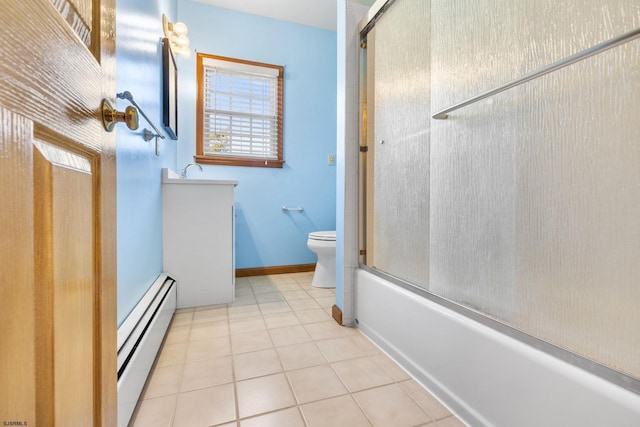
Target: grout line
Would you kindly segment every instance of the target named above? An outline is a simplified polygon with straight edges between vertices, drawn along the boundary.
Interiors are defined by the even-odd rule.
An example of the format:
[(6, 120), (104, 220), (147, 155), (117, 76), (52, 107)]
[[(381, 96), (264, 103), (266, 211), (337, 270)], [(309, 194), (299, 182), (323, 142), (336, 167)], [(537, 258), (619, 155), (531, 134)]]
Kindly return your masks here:
[[(373, 390), (392, 385), (398, 386), (432, 421), (425, 425), (437, 427), (437, 420), (419, 404), (418, 400), (401, 386), (401, 382), (415, 380), (407, 371), (400, 366), (369, 338), (360, 331), (358, 334), (375, 346), (377, 353), (373, 355), (358, 356), (332, 362), (328, 360), (318, 345), (320, 342), (352, 337), (357, 334), (348, 334), (340, 336), (332, 336), (318, 339), (314, 339), (308, 331), (307, 326), (332, 320), (325, 307), (321, 306), (318, 299), (331, 297), (324, 292), (315, 297), (309, 292), (314, 289), (310, 284), (311, 275), (304, 277), (304, 282), (299, 282), (294, 278), (295, 282), (288, 282), (284, 283), (274, 282), (254, 284), (249, 283), (241, 285), (243, 288), (247, 287), (251, 289), (250, 294), (240, 296), (253, 298), (253, 302), (237, 306), (230, 304), (225, 304), (226, 325), (227, 337), (229, 344), (231, 364), (231, 383), (233, 388), (236, 419), (225, 422), (217, 425), (224, 425), (235, 422), (236, 427), (240, 425), (240, 421), (259, 417), (294, 408), (296, 409), (304, 424), (308, 427), (308, 422), (302, 410), (302, 406), (332, 399), (339, 397), (348, 396), (357, 406), (369, 423), (373, 424), (370, 418), (354, 397), (358, 393), (369, 390)], [(271, 345), (270, 349), (274, 351), (278, 359), (278, 363), (281, 371), (276, 373), (261, 375), (246, 380), (281, 374), (285, 376), (289, 389), (296, 403), (292, 405), (266, 412), (240, 418), (239, 398), (237, 385), (242, 380), (238, 380), (236, 373), (236, 367), (235, 354), (232, 345), (232, 336), (244, 335), (231, 333), (231, 322), (244, 320), (249, 318), (260, 319), (264, 323)], [(345, 393), (299, 404), (288, 373), (323, 365), (328, 365), (345, 389)], [(378, 368), (391, 378), (392, 382), (375, 386), (352, 392), (336, 370), (334, 365), (342, 362), (365, 358), (372, 358)], [(325, 361), (321, 364), (286, 370), (278, 349), (301, 344), (313, 344)], [(281, 291), (277, 285), (295, 284), (302, 288), (308, 297), (321, 307), (294, 310), (290, 302), (284, 297), (283, 292), (299, 292), (298, 290), (292, 291)], [(282, 346), (276, 346), (272, 334), (273, 330), (301, 326), (311, 340), (301, 343), (295, 342)], [(169, 426), (174, 424), (179, 399), (182, 394), (187, 393), (181, 391), (187, 359), (188, 350), (191, 343), (191, 336), (197, 310), (195, 308), (191, 313), (191, 322), (185, 325), (179, 325), (189, 327), (184, 355), (180, 360), (181, 370), (178, 382), (178, 386)], [(385, 356), (391, 362), (408, 374), (409, 378), (397, 380), (374, 358), (381, 355)], [(264, 316), (270, 317), (279, 315), (293, 315), (298, 324), (273, 327), (268, 327)], [(303, 322), (299, 314), (310, 310), (321, 310), (329, 317), (311, 322)], [(249, 316), (243, 316), (230, 319), (231, 307), (246, 307), (257, 307), (257, 312)], [(270, 303), (286, 303), (287, 311), (272, 313), (265, 313), (261, 305)], [(257, 295), (271, 294), (276, 292), (284, 300), (280, 301), (268, 301), (261, 303), (257, 301)], [(255, 294), (253, 286), (272, 286), (276, 289), (272, 292)], [(153, 372), (164, 349), (167, 337), (165, 336), (156, 359), (152, 368)], [(133, 415), (132, 422), (137, 417), (142, 399), (137, 405)], [(455, 413), (440, 419), (440, 421), (451, 418), (456, 420)], [(265, 350), (261, 349), (238, 354), (248, 354)], [(151, 376), (143, 389), (142, 397), (146, 391)], [(419, 382), (418, 384), (423, 392), (429, 393)], [(213, 318), (210, 322), (201, 322), (197, 324), (221, 321)], [(261, 331), (246, 332), (246, 333), (263, 332)], [(206, 386), (201, 388), (206, 388), (218, 386)], [(216, 358), (227, 356), (216, 356)]]
[[(234, 356), (231, 338), (231, 335), (229, 335), (230, 355), (232, 372), (231, 373), (234, 396), (235, 410), (235, 416), (236, 426), (238, 425), (238, 421), (240, 416), (239, 407), (239, 402), (237, 385), (238, 381), (236, 377), (236, 369)], [(229, 334), (230, 332), (230, 326), (228, 321)]]

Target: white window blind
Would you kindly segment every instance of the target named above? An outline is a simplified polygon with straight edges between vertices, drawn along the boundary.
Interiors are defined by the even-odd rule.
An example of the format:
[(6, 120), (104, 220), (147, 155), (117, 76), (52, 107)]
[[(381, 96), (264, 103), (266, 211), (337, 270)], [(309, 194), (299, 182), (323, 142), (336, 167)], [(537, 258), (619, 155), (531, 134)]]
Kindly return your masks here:
[(279, 70), (250, 64), (229, 62), (211, 59), (206, 59), (203, 64), (204, 79), (203, 96), (203, 155), (208, 156), (224, 156), (257, 159), (278, 159), (278, 80)]

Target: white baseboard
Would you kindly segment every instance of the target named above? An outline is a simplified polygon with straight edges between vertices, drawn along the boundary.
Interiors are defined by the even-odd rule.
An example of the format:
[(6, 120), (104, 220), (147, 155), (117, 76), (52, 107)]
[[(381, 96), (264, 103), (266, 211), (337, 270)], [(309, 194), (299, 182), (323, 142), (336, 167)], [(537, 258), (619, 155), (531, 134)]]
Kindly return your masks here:
[(165, 275), (161, 275), (154, 283), (133, 311), (118, 329), (118, 427), (126, 427), (134, 411), (140, 395), (163, 340), (176, 308), (176, 283)]

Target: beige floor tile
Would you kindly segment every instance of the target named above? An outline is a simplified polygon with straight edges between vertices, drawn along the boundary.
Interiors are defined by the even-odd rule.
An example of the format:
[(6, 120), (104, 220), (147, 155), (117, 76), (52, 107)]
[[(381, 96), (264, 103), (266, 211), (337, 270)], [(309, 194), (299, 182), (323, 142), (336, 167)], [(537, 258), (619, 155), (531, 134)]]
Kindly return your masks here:
[(191, 313), (195, 312), (195, 308), (193, 307), (189, 307), (187, 308), (182, 308), (176, 309), (175, 314), (180, 314), (182, 313), (193, 312)]
[(250, 282), (248, 277), (236, 277), (235, 281), (235, 285), (236, 289), (239, 288), (243, 288), (250, 287)]
[(233, 384), (226, 384), (218, 386), (182, 393), (178, 397), (175, 418), (173, 426), (179, 427), (210, 426), (232, 421), (236, 419), (234, 392)]
[(254, 295), (242, 295), (241, 296), (237, 296), (232, 303), (228, 304), (229, 308), (230, 307), (249, 305), (255, 304), (257, 303)]
[(295, 314), (298, 318), (303, 324), (312, 323), (322, 322), (331, 320), (331, 319), (324, 310), (320, 309), (311, 309), (309, 310), (295, 311)]
[(305, 290), (318, 289), (312, 285), (312, 281), (313, 277), (311, 277), (307, 279), (296, 280), (296, 282)]
[(261, 350), (274, 347), (271, 338), (271, 337), (267, 331), (259, 331), (245, 334), (235, 335), (231, 336), (231, 346), (233, 354), (237, 354)]
[(389, 384), (395, 382), (371, 357), (353, 359), (337, 362), (332, 364), (333, 368), (350, 392), (355, 392), (378, 386)]
[(302, 412), (308, 427), (370, 427), (371, 425), (362, 411), (350, 395), (342, 396), (311, 403), (300, 406)]
[(312, 323), (303, 325), (314, 340), (321, 340), (348, 336), (354, 334), (357, 330), (350, 328), (341, 326), (332, 319), (322, 322)]
[(225, 336), (226, 337), (219, 337), (194, 341), (190, 342), (187, 349), (187, 358), (186, 356), (187, 363), (199, 360), (215, 358), (231, 355), (231, 349), (229, 337)]
[(269, 349), (258, 351), (233, 355), (234, 369), (236, 381), (262, 376), (278, 373), (283, 371), (278, 355), (274, 349)]
[(259, 307), (256, 305), (242, 305), (238, 306), (229, 306), (228, 310), (228, 314), (229, 320), (246, 317), (260, 316), (261, 314)]
[(321, 308), (321, 306), (313, 299), (309, 297), (309, 298), (294, 300), (289, 300), (288, 302), (292, 309), (297, 311), (302, 310), (307, 310)]
[(140, 404), (130, 423), (130, 427), (170, 427), (172, 423), (176, 405), (177, 395), (164, 396), (151, 399), (144, 399)]
[(226, 308), (226, 304), (215, 304), (211, 305), (207, 305), (194, 307), (195, 312), (202, 311), (216, 310), (220, 309), (224, 309)]
[(384, 369), (386, 373), (390, 376), (397, 382), (403, 381), (411, 379), (411, 376), (404, 370), (400, 367), (391, 359), (382, 352), (374, 357), (374, 360)]
[(269, 332), (273, 341), (274, 346), (278, 347), (307, 342), (312, 340), (308, 333), (302, 325), (295, 325), (297, 326), (292, 326), (274, 329), (270, 329)]
[(172, 331), (177, 332), (179, 332), (181, 329), (188, 328), (190, 327), (191, 323), (174, 324), (172, 321), (169, 325), (167, 332), (167, 333)]
[(299, 291), (282, 291), (281, 293), (284, 298), (288, 301), (310, 299), (311, 297), (306, 291), (302, 290), (297, 290)]
[(172, 326), (168, 331), (165, 340), (165, 344), (170, 344), (183, 343), (188, 342), (190, 333), (191, 325), (185, 325), (181, 326)]
[(277, 284), (276, 286), (280, 292), (297, 291), (302, 291), (303, 289), (301, 286), (294, 282), (290, 282), (292, 283)]
[(226, 306), (221, 307), (216, 305), (216, 308), (211, 309), (207, 310), (195, 311), (193, 319), (193, 323), (197, 323), (217, 321), (227, 321), (228, 310)]
[(334, 362), (368, 356), (372, 356), (378, 354), (379, 350), (365, 338), (360, 335), (353, 335), (345, 337), (332, 339), (328, 340), (318, 341), (317, 344), (320, 349), (329, 362)]
[(440, 420), (437, 421), (437, 427), (466, 427), (466, 424), (454, 416), (452, 416), (447, 418)]
[(431, 418), (417, 404), (399, 385), (395, 384), (367, 390), (352, 394), (353, 397), (375, 427), (386, 427), (390, 426), (399, 427), (409, 427), (430, 422)]
[(165, 343), (160, 350), (156, 364), (157, 367), (161, 367), (179, 364), (183, 364), (186, 359), (186, 352), (188, 343), (184, 343), (168, 344)]
[(158, 367), (154, 368), (144, 393), (144, 399), (148, 399), (156, 397), (174, 394), (178, 392), (183, 369), (183, 365), (170, 365), (172, 366)]
[(232, 360), (230, 356), (220, 357), (222, 358), (208, 359), (189, 363), (184, 366), (180, 390), (181, 392), (194, 390), (214, 386), (233, 382), (233, 377)]
[(286, 371), (315, 366), (328, 363), (327, 361), (318, 348), (315, 343), (311, 342), (306, 343), (296, 344), (276, 348), (283, 366)]
[(312, 287), (312, 272), (252, 278), (238, 278), (236, 282), (236, 302), (232, 304), (180, 309), (176, 311), (154, 369), (146, 386), (132, 423), (135, 427), (171, 425), (175, 417), (175, 425), (229, 427), (303, 427), (348, 427), (371, 426), (400, 427), (404, 425), (435, 427), (460, 427), (464, 425), (404, 371), (357, 330), (338, 325), (331, 317), (331, 307), (335, 302), (335, 290)]
[(237, 382), (237, 395), (239, 411), (239, 417), (244, 418), (289, 407), (294, 406), (296, 402), (287, 380), (284, 374), (276, 374)]
[(261, 315), (255, 317), (250, 317), (235, 319), (229, 321), (229, 327), (231, 335), (235, 335), (266, 330), (266, 326)]
[(346, 394), (347, 390), (329, 365), (321, 365), (313, 367), (286, 372), (297, 400), (301, 404)]
[(453, 414), (446, 408), (446, 407), (418, 383), (412, 379), (411, 380), (400, 382), (399, 385), (430, 415), (433, 419), (438, 420), (449, 417)]
[(277, 280), (274, 275), (262, 275), (258, 276), (249, 276), (248, 279), (250, 283), (252, 286), (257, 285), (266, 285), (275, 283)]
[(273, 284), (295, 283), (294, 277), (289, 274), (273, 274), (275, 275), (254, 276), (250, 276), (249, 280), (252, 285)]
[(271, 276), (276, 280), (273, 282), (277, 285), (282, 284), (292, 283), (296, 283), (296, 281), (292, 274), (277, 274), (279, 275), (275, 275)]
[(315, 300), (321, 307), (326, 308), (330, 308), (334, 305), (336, 304), (336, 300), (334, 296), (328, 296), (330, 297), (325, 297), (315, 298)]
[(247, 286), (240, 287), (236, 286), (235, 289), (235, 295), (236, 297), (241, 296), (253, 295), (253, 291), (251, 287), (247, 285)]
[(235, 282), (236, 288), (250, 285), (250, 282), (249, 277), (236, 277)]
[(278, 293), (279, 289), (274, 285), (270, 284), (266, 284), (262, 285), (263, 284), (259, 285), (252, 285), (252, 288), (253, 292), (256, 296), (261, 294), (270, 293)]
[(306, 427), (306, 426), (300, 413), (299, 409), (294, 407), (264, 415), (259, 416), (252, 418), (241, 420), (240, 427)]
[(191, 326), (190, 341), (195, 341), (204, 339), (208, 339), (216, 337), (222, 337), (230, 335), (228, 322), (225, 320), (220, 321), (216, 321), (203, 323), (195, 323)]
[(319, 288), (313, 288), (307, 291), (310, 296), (314, 298), (328, 297), (332, 297), (335, 298), (335, 289)]
[(258, 304), (263, 315), (293, 311), (287, 302), (282, 301), (280, 302), (272, 302)]
[(188, 311), (190, 312), (176, 313), (175, 313), (172, 319), (171, 325), (174, 326), (180, 326), (187, 325), (191, 324), (194, 315), (194, 311)]
[(268, 293), (257, 294), (256, 299), (257, 303), (276, 302), (284, 301), (285, 300), (281, 293), (277, 292), (272, 292)]
[(300, 321), (293, 312), (286, 312), (284, 313), (278, 313), (265, 315), (263, 316), (266, 326), (270, 329), (299, 325)]

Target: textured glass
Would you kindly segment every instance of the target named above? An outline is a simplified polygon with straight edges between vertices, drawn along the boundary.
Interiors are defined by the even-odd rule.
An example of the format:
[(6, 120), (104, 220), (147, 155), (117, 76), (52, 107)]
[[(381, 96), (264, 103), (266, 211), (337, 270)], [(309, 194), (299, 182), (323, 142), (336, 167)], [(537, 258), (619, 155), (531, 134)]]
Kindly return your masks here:
[(376, 25), (375, 38), (375, 139), (371, 147), (375, 153), (374, 213), (374, 267), (424, 286), (428, 284), (429, 266), (429, 138), (430, 80), (429, 76), (430, 60), (430, 19), (428, 3), (423, 0), (397, 0)]
[[(430, 5), (430, 23), (411, 16), (403, 18), (383, 35), (382, 24), (392, 26), (386, 15), (406, 7), (404, 0), (395, 2), (376, 26), (376, 138), (401, 129), (408, 140), (421, 139), (424, 147), (399, 150), (385, 144), (376, 145), (375, 195), (376, 263), (379, 268), (518, 329), (640, 379), (640, 75), (640, 40), (636, 40), (451, 113), (448, 120), (431, 120), (430, 130), (413, 89), (400, 96), (394, 73), (411, 75), (415, 67), (398, 65), (409, 49), (415, 56), (431, 55), (419, 63), (428, 67), (423, 77), (407, 77), (410, 81), (426, 79), (424, 99), (430, 99), (430, 114), (640, 26), (640, 2), (627, 0), (593, 1), (458, 0), (423, 2)], [(384, 71), (383, 45), (399, 70)], [(429, 280), (424, 282), (421, 274), (412, 263), (428, 266)], [(416, 160), (430, 158), (430, 177), (426, 175), (427, 165)], [(417, 255), (403, 245), (405, 236)], [(388, 159), (380, 159), (382, 150), (389, 150)]]

